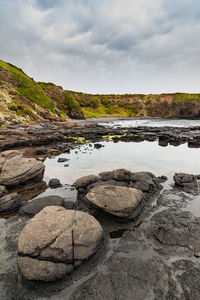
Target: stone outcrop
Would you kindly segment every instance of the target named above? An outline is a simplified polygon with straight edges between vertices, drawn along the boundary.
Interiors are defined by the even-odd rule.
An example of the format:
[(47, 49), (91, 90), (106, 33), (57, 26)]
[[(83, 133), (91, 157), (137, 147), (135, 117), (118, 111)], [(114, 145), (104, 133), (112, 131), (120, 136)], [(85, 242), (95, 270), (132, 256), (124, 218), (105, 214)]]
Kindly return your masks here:
[[(62, 277), (67, 273), (71, 272), (75, 266), (78, 266), (82, 261), (86, 259), (94, 253), (103, 235), (103, 229), (95, 218), (85, 213), (72, 210), (65, 210), (64, 208), (56, 206), (51, 206), (45, 208), (28, 222), (20, 234), (18, 242), (18, 249), (19, 257), (18, 262), (20, 270), (26, 279), (33, 280), (53, 281)], [(34, 265), (35, 264), (34, 268), (30, 267), (30, 263)]]
[(136, 217), (136, 209), (141, 202), (143, 198), (143, 194), (140, 190), (131, 188), (116, 186), (108, 185), (98, 186), (93, 188), (86, 196), (87, 200), (93, 205), (101, 209), (110, 214), (121, 218), (130, 219)]
[(116, 169), (116, 170), (104, 172), (101, 172), (98, 176), (94, 175), (85, 176), (78, 179), (74, 184), (74, 185), (78, 191), (85, 194), (93, 188), (93, 187), (103, 185), (111, 185), (122, 186), (139, 189), (146, 193), (153, 193), (157, 191), (162, 189), (161, 183), (167, 179), (163, 177), (157, 177), (153, 174), (149, 172), (131, 172), (125, 169)]

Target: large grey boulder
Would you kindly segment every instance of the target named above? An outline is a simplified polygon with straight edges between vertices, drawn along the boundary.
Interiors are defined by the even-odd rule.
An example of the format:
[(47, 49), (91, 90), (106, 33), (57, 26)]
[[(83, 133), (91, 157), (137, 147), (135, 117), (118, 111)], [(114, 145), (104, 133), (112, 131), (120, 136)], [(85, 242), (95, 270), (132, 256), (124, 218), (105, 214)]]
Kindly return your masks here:
[(41, 211), (44, 207), (51, 206), (64, 206), (64, 200), (62, 197), (58, 196), (47, 196), (45, 197), (40, 197), (28, 202), (21, 207), (19, 212), (20, 212), (21, 215), (26, 215), (31, 217), (35, 215)]
[[(102, 227), (94, 217), (83, 212), (71, 210), (66, 210), (62, 207), (55, 206), (51, 206), (45, 208), (39, 213), (32, 218), (22, 231), (19, 237), (18, 244), (18, 249), (19, 257), (18, 262), (20, 270), (26, 279), (31, 280), (53, 281), (62, 277), (67, 273), (71, 272), (75, 266), (79, 265), (82, 261), (86, 259), (94, 253), (103, 235)], [(31, 268), (29, 263), (32, 258), (32, 264), (38, 267)]]
[(43, 163), (33, 158), (25, 158), (20, 155), (18, 155), (8, 159), (7, 159), (3, 165), (2, 170), (0, 176), (0, 183), (1, 185), (10, 186), (14, 186), (25, 183), (31, 180), (36, 178), (41, 179), (43, 175), (44, 171), (44, 167)]
[(14, 194), (8, 194), (0, 198), (0, 213), (7, 213), (12, 212), (18, 210), (22, 202), (21, 196), (16, 193), (12, 193)]
[(118, 186), (110, 185), (106, 185), (102, 186), (96, 186), (86, 195), (86, 199), (94, 206), (104, 210), (106, 212), (118, 217), (127, 219), (131, 219), (136, 216), (134, 213), (136, 209), (141, 202), (143, 198), (143, 194), (140, 190), (136, 189)]

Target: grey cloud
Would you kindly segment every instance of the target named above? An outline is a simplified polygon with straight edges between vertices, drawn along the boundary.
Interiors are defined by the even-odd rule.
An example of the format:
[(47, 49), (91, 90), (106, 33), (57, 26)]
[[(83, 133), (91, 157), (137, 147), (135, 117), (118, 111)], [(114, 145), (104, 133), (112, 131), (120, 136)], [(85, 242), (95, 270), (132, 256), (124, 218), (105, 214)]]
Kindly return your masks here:
[(188, 1), (184, 0), (137, 0), (133, 1), (111, 0), (67, 0), (22, 0), (10, 1), (0, 0), (0, 50), (1, 58), (17, 65), (22, 68), (37, 80), (51, 81), (63, 86), (67, 89), (71, 89), (97, 93), (144, 92), (149, 93), (166, 91), (199, 91), (200, 47), (199, 37), (200, 31), (200, 21), (197, 16), (200, 10), (200, 1), (192, 0)]

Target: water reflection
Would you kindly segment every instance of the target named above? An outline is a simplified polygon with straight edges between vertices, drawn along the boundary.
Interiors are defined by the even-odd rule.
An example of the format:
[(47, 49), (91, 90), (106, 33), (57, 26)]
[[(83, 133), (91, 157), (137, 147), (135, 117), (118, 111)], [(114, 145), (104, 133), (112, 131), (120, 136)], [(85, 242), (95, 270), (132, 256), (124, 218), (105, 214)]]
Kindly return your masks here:
[[(115, 143), (111, 141), (109, 142), (101, 142), (105, 147), (98, 149), (96, 149), (93, 144), (90, 148), (88, 144), (83, 145), (77, 150), (72, 150), (70, 154), (63, 154), (53, 159), (47, 158), (45, 162), (46, 167), (44, 179), (48, 181), (50, 178), (55, 177), (59, 179), (64, 184), (72, 184), (76, 179), (89, 174), (97, 174), (102, 171), (112, 170), (118, 168), (125, 168), (134, 172), (141, 171), (148, 171), (153, 173), (158, 176), (165, 175), (169, 177), (168, 183), (172, 183), (172, 177), (175, 172), (181, 172), (199, 174), (200, 172), (200, 163), (199, 158), (200, 150), (195, 148), (188, 148), (186, 143), (179, 146), (167, 145), (164, 147), (159, 147), (157, 142), (149, 142), (145, 141), (140, 143), (128, 142), (130, 143), (122, 142)], [(70, 159), (68, 162), (69, 166), (64, 168), (64, 163), (58, 163), (57, 158), (62, 157)]]

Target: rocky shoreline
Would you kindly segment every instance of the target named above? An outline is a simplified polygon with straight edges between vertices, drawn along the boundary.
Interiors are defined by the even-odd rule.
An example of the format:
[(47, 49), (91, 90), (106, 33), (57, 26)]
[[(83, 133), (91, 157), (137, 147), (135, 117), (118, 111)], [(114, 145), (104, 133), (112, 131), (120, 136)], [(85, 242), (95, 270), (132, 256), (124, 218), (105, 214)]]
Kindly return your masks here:
[[(77, 299), (115, 299), (119, 300), (126, 299), (152, 299), (198, 299), (200, 287), (198, 278), (200, 274), (200, 210), (191, 212), (186, 208), (199, 199), (199, 183), (200, 175), (178, 173), (174, 175), (174, 185), (169, 189), (163, 189), (163, 182), (167, 179), (165, 175), (158, 177), (149, 172), (134, 172), (123, 169), (112, 170), (95, 175), (89, 175), (78, 179), (73, 186), (78, 191), (77, 200), (73, 202), (59, 196), (37, 197), (27, 203), (18, 193), (13, 193), (14, 189), (41, 184), (44, 171), (43, 163), (40, 158), (63, 152), (69, 152), (85, 142), (95, 143), (96, 148), (101, 148), (101, 141), (106, 140), (133, 142), (158, 140), (161, 147), (169, 144), (178, 145), (187, 142), (189, 147), (200, 147), (200, 127), (183, 128), (167, 127), (146, 127), (109, 129), (95, 124), (61, 126), (53, 124), (39, 124), (6, 129), (0, 129), (1, 142), (0, 169), (0, 210), (4, 215), (20, 209), (20, 213), (10, 217), (0, 219), (1, 233), (0, 258), (2, 262), (0, 273), (1, 298), (6, 300)], [(60, 182), (55, 179), (48, 183), (52, 188), (60, 187)]]
[[(115, 142), (122, 141), (127, 142), (158, 141), (159, 145), (166, 146), (169, 144), (177, 146), (184, 143), (188, 143), (188, 147), (200, 147), (200, 126), (186, 127), (172, 127), (168, 126), (162, 127), (153, 127), (141, 126), (133, 128), (106, 128), (95, 123), (83, 123), (79, 125), (75, 123), (67, 122), (56, 125), (57, 124), (43, 123), (37, 125), (11, 126), (8, 128), (0, 128), (0, 151), (30, 147), (55, 146), (55, 148), (53, 147), (54, 152), (63, 152), (68, 149), (73, 145), (79, 143), (81, 144), (81, 138), (93, 142), (109, 139)], [(42, 153), (38, 152), (38, 154), (47, 154), (48, 149)]]

